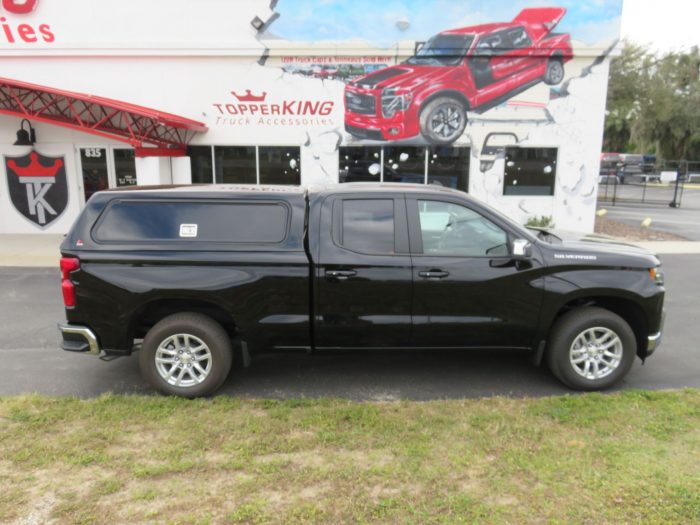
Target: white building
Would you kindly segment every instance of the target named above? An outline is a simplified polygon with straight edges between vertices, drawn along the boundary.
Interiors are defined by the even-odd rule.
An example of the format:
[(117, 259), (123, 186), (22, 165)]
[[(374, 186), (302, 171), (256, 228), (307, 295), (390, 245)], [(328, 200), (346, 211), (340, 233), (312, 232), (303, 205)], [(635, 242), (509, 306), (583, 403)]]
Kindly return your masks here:
[[(91, 194), (100, 189), (136, 184), (243, 183), (308, 184), (355, 180), (400, 181), (450, 185), (480, 198), (521, 222), (534, 215), (552, 216), (557, 227), (590, 232), (593, 226), (610, 52), (618, 38), (621, 1), (558, 1), (563, 8), (531, 9), (528, 1), (480, 0), (441, 2), (402, 0), (402, 11), (365, 1), (331, 3), (313, 0), (205, 0), (1, 0), (0, 17), (0, 233), (65, 233)], [(425, 128), (449, 113), (449, 105), (427, 107), (430, 101), (448, 98), (465, 103), (464, 124), (456, 124), (457, 135), (437, 145)], [(528, 68), (546, 67), (557, 51), (564, 71), (533, 75)], [(565, 57), (567, 44), (574, 50), (570, 61)], [(373, 107), (352, 106), (362, 99)], [(31, 145), (30, 127), (37, 140)]]

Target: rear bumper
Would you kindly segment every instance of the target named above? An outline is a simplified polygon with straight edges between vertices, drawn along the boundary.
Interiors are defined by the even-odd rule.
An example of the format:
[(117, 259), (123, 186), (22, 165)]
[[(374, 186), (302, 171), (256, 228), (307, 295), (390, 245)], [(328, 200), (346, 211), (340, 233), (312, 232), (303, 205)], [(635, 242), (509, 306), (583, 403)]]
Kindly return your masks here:
[(81, 325), (77, 325), (66, 323), (59, 323), (58, 327), (62, 337), (61, 348), (66, 351), (85, 353), (90, 355), (99, 356), (101, 351), (97, 338), (94, 333), (90, 328)]

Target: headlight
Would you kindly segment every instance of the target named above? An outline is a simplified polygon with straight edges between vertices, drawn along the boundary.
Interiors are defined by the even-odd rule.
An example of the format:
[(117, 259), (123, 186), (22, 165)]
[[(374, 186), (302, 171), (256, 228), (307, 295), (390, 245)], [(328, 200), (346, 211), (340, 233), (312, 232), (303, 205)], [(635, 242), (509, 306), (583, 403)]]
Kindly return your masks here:
[(658, 268), (653, 268), (649, 269), (649, 273), (652, 280), (655, 284), (659, 286), (663, 286), (664, 284), (664, 275), (660, 267), (656, 267)]
[(381, 97), (382, 115), (386, 118), (390, 118), (394, 116), (397, 111), (405, 111), (410, 106), (413, 96), (410, 92), (394, 88), (388, 88), (383, 90)]

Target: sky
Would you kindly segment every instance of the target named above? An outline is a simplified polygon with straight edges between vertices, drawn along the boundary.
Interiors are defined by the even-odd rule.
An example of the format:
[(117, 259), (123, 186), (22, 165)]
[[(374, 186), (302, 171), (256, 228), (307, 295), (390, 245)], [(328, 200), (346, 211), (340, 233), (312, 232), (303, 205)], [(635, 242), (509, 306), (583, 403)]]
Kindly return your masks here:
[[(622, 24), (622, 36), (641, 44), (649, 44), (653, 50), (661, 52), (676, 50), (686, 50), (695, 45), (700, 46), (700, 32), (697, 28), (697, 24), (700, 17), (700, 2), (696, 0), (625, 0), (623, 9)], [(663, 5), (663, 9), (658, 8)]]
[[(570, 32), (573, 39), (590, 44), (605, 43), (617, 37), (619, 33), (622, 0), (383, 0), (280, 0), (276, 7), (281, 16), (271, 27), (271, 32), (285, 39), (300, 41), (322, 41), (327, 40), (346, 41), (354, 39), (362, 39), (387, 48), (400, 40), (424, 40), (443, 30), (490, 22), (504, 22), (512, 20), (521, 9), (528, 7), (560, 6), (567, 8), (567, 13), (555, 31)], [(400, 29), (400, 21), (408, 22)]]

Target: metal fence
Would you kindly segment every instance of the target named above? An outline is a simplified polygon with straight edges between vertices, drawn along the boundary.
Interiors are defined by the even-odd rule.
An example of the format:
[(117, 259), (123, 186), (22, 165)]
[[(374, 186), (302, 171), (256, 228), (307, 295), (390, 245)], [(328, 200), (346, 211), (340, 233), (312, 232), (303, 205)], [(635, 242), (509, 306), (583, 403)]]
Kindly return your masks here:
[(687, 184), (700, 183), (700, 161), (682, 161), (665, 161), (650, 165), (645, 165), (636, 173), (615, 173), (601, 174), (599, 178), (598, 201), (608, 203), (614, 206), (619, 203), (637, 203), (665, 205), (677, 208), (681, 207), (684, 191)]

